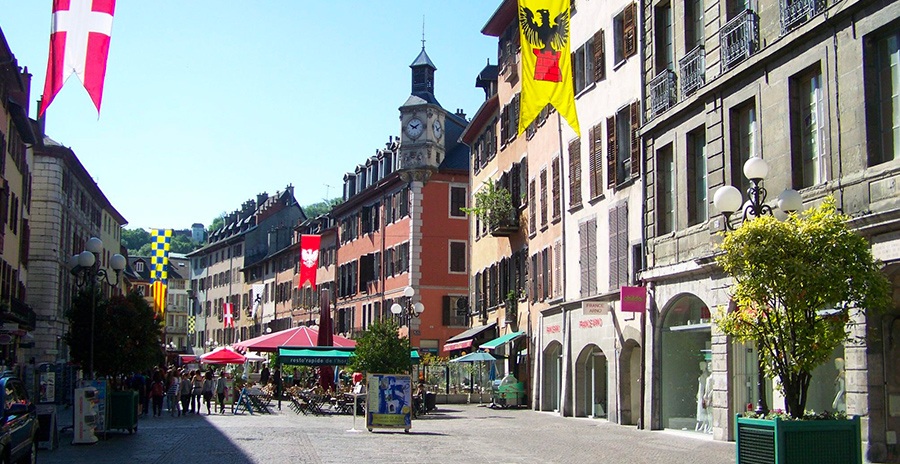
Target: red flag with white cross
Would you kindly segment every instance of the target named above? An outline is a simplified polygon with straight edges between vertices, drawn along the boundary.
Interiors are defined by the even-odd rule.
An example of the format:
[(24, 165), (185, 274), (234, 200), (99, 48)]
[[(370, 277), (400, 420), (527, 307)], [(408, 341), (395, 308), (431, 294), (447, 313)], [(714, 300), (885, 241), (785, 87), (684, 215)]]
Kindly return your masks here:
[(70, 76), (74, 74), (80, 79), (96, 107), (99, 115), (101, 103), (115, 7), (115, 0), (53, 0), (51, 33), (46, 80), (39, 115), (43, 114)]

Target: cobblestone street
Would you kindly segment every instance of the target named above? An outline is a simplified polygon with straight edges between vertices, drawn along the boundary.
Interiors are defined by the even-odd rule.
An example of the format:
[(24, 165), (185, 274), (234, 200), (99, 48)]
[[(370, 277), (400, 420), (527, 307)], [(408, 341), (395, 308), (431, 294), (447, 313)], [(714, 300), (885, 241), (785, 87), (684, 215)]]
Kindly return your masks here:
[[(411, 433), (381, 429), (367, 433), (362, 416), (356, 419), (358, 433), (348, 432), (353, 426), (353, 416), (297, 416), (285, 404), (283, 410), (271, 415), (226, 415), (171, 417), (165, 411), (162, 417), (142, 418), (136, 435), (119, 432), (109, 432), (107, 439), (92, 445), (71, 445), (72, 431), (61, 434), (59, 449), (38, 451), (38, 463), (90, 463), (99, 464), (184, 462), (193, 464), (264, 463), (342, 463), (355, 462), (378, 463), (614, 463), (717, 464), (734, 462), (734, 445), (683, 432), (643, 431), (598, 420), (565, 418), (529, 410), (495, 410), (479, 405), (445, 405), (425, 418), (414, 421)], [(60, 422), (71, 423), (71, 410), (61, 410)]]

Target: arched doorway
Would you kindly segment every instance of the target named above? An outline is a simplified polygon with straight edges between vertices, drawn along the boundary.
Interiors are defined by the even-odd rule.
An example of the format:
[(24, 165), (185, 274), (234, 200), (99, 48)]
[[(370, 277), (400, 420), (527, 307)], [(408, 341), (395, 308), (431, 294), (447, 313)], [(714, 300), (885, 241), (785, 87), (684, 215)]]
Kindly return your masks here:
[(559, 342), (553, 341), (544, 349), (543, 356), (543, 367), (541, 405), (541, 410), (550, 411), (560, 411), (560, 397), (562, 381), (562, 347)]
[(623, 345), (620, 361), (620, 371), (619, 386), (621, 401), (620, 423), (624, 425), (637, 425), (638, 418), (640, 417), (640, 387), (642, 375), (641, 366), (641, 354), (640, 345), (634, 340), (628, 339)]
[(706, 304), (699, 298), (691, 294), (682, 294), (672, 299), (663, 314), (660, 345), (660, 368), (661, 424), (665, 428), (694, 431), (708, 430), (703, 421), (708, 421), (710, 411), (701, 398), (710, 384), (707, 380), (710, 374), (708, 361), (711, 360), (711, 332), (710, 313)]
[(608, 417), (608, 364), (606, 356), (598, 346), (592, 344), (585, 347), (577, 358), (575, 366), (575, 416), (582, 417), (604, 418)]

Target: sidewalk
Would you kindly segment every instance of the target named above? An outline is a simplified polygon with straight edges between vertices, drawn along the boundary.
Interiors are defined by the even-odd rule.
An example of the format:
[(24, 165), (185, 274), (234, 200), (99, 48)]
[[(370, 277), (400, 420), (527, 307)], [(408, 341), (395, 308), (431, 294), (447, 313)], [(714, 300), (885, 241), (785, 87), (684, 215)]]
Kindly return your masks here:
[[(137, 435), (114, 431), (95, 445), (71, 445), (72, 431), (61, 434), (59, 449), (52, 451), (40, 449), (37, 461), (44, 463), (134, 463), (179, 462), (227, 464), (232, 463), (344, 463), (348, 462), (435, 463), (516, 463), (553, 462), (703, 464), (734, 463), (734, 443), (716, 442), (702, 436), (664, 432), (642, 431), (600, 420), (561, 418), (556, 415), (525, 410), (494, 410), (480, 405), (439, 405), (437, 411), (414, 421), (411, 433), (382, 429), (366, 432), (363, 416), (356, 419), (355, 428), (362, 432), (349, 432), (353, 424), (353, 416), (305, 416), (295, 414), (285, 405), (273, 415), (192, 415), (172, 418), (165, 410), (161, 417), (140, 418)], [(60, 410), (60, 420), (67, 416), (71, 423), (71, 410)]]

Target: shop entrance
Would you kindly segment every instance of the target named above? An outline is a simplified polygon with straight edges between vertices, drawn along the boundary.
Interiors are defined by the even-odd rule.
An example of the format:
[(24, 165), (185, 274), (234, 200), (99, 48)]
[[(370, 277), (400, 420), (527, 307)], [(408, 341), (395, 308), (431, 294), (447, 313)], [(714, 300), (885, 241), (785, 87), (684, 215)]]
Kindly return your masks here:
[(707, 305), (697, 296), (690, 294), (682, 294), (672, 299), (664, 311), (660, 344), (661, 398), (661, 423), (664, 428), (704, 432), (709, 431), (709, 418), (711, 411), (708, 398), (706, 394), (711, 387), (709, 367), (711, 356), (711, 326), (710, 315)]
[(553, 341), (545, 349), (543, 355), (543, 379), (541, 405), (541, 409), (547, 411), (560, 411), (560, 398), (562, 379), (562, 351), (560, 342)]
[(624, 345), (621, 355), (620, 364), (620, 369), (619, 388), (621, 399), (620, 423), (624, 425), (636, 425), (640, 414), (640, 394), (641, 372), (641, 353), (640, 346), (635, 340), (627, 340)]
[(578, 356), (575, 367), (575, 380), (576, 390), (575, 415), (581, 417), (608, 418), (608, 365), (606, 356), (598, 346), (591, 344), (584, 348)]

